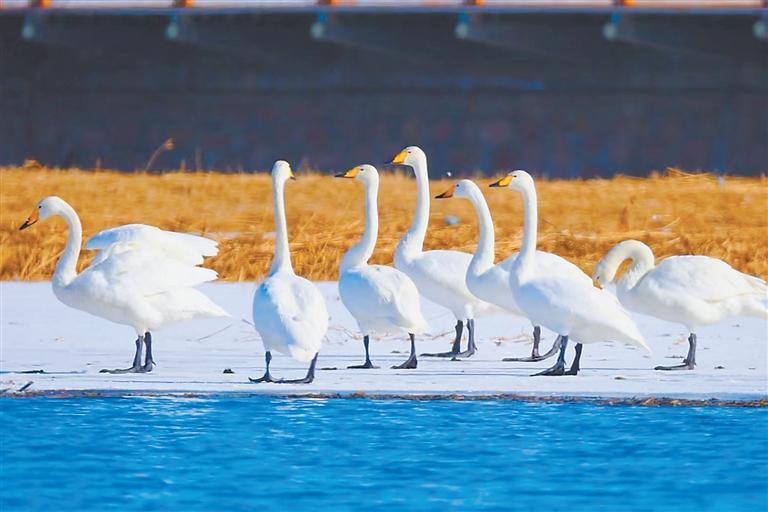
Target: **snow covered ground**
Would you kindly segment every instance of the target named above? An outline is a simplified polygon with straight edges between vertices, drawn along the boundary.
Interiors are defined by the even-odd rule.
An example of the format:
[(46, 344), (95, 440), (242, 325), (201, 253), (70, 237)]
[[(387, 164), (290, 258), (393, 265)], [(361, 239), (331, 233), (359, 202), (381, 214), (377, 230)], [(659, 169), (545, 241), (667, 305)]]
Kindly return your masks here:
[[(388, 336), (371, 343), (372, 360), (381, 370), (347, 370), (346, 366), (363, 362), (363, 349), (354, 322), (339, 300), (336, 283), (320, 283), (331, 314), (331, 328), (319, 359), (315, 383), (308, 385), (250, 384), (247, 377), (263, 375), (263, 345), (250, 323), (254, 283), (219, 283), (206, 285), (201, 289), (233, 315), (233, 319), (198, 320), (154, 333), (153, 352), (158, 365), (151, 374), (101, 375), (99, 369), (129, 366), (133, 356), (135, 335), (133, 330), (66, 307), (55, 299), (49, 283), (1, 282), (0, 287), (0, 390), (14, 392), (29, 383), (28, 391), (69, 391), (106, 390), (133, 392), (355, 393), (414, 394), (503, 394), (614, 397), (662, 397), (740, 399), (768, 398), (768, 326), (763, 319), (735, 318), (698, 332), (699, 346), (696, 371), (661, 372), (651, 369), (658, 364), (678, 364), (688, 349), (684, 327), (637, 315), (636, 320), (654, 352), (651, 356), (638, 349), (606, 343), (585, 346), (580, 375), (562, 377), (529, 377), (533, 373), (552, 365), (553, 359), (537, 363), (502, 363), (501, 358), (530, 355), (530, 325), (522, 319), (500, 316), (477, 319), (478, 354), (463, 362), (420, 357), (417, 370), (392, 370), (388, 368), (406, 359), (409, 345), (405, 336)], [(432, 304), (424, 303), (423, 310), (432, 327), (433, 336), (417, 338), (418, 353), (449, 350), (455, 321), (450, 313)], [(305, 366), (277, 353), (271, 367), (275, 377), (300, 377), (306, 370)], [(544, 330), (541, 350), (547, 351), (555, 336)], [(18, 373), (43, 368), (46, 374)], [(569, 347), (568, 365), (574, 350)], [(222, 373), (226, 367), (235, 373)]]

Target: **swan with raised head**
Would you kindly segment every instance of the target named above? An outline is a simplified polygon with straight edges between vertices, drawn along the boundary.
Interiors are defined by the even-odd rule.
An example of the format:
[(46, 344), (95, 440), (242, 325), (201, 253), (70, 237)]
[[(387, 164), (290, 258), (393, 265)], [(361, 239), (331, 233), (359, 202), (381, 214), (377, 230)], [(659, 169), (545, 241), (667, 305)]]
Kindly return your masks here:
[[(286, 219), (284, 193), (286, 182), (295, 177), (289, 163), (279, 160), (272, 167), (272, 182), (274, 213), (276, 232), (275, 251), (268, 277), (258, 286), (253, 299), (253, 322), (262, 339), (265, 350), (266, 371), (263, 377), (249, 380), (252, 382), (293, 383), (311, 383), (314, 379), (315, 367), (322, 341), (328, 329), (329, 317), (324, 299), (317, 287), (306, 279), (295, 274), (292, 266)], [(274, 379), (269, 371), (273, 350), (290, 356), (299, 361), (310, 363), (306, 376), (300, 379)]]
[[(520, 308), (533, 323), (544, 326), (560, 335), (561, 344), (559, 357), (555, 365), (536, 375), (578, 375), (583, 343), (615, 341), (644, 348), (650, 352), (636, 325), (614, 296), (582, 279), (567, 275), (548, 273), (536, 251), (538, 215), (537, 196), (533, 178), (525, 171), (516, 169), (489, 186), (494, 187), (510, 187), (522, 195), (524, 207), (524, 228), (522, 246), (518, 256), (510, 268), (510, 286), (515, 300)], [(576, 340), (576, 355), (570, 369), (565, 371), (565, 351), (570, 338)]]
[(768, 309), (765, 302), (768, 298), (768, 286), (764, 280), (738, 271), (722, 260), (705, 256), (693, 255), (674, 256), (663, 259), (656, 265), (652, 250), (642, 242), (635, 240), (627, 240), (615, 245), (597, 264), (593, 276), (596, 285), (602, 286), (614, 281), (620, 265), (627, 259), (631, 260), (630, 267), (617, 283), (617, 295), (621, 303), (630, 310), (664, 320), (683, 324), (689, 332), (689, 351), (682, 364), (670, 366), (657, 366), (655, 370), (690, 370), (694, 369), (698, 329), (732, 316), (745, 315), (768, 319)]
[[(395, 267), (405, 273), (413, 280), (421, 294), (431, 301), (450, 310), (456, 319), (455, 329), (456, 335), (451, 351), (433, 354), (422, 354), (426, 356), (459, 358), (472, 356), (476, 350), (474, 317), (497, 310), (495, 306), (479, 299), (472, 294), (466, 285), (465, 276), (472, 257), (469, 253), (453, 250), (423, 250), (429, 219), (430, 201), (429, 180), (426, 155), (418, 146), (408, 146), (392, 158), (391, 164), (411, 166), (415, 175), (417, 188), (416, 210), (411, 226), (400, 241), (395, 252)], [(468, 347), (466, 351), (460, 352), (460, 345), (465, 320), (468, 332)]]
[(352, 366), (348, 368), (374, 368), (369, 355), (369, 336), (375, 332), (390, 332), (394, 330), (408, 333), (410, 340), (410, 357), (403, 363), (392, 368), (399, 369), (412, 369), (417, 367), (417, 359), (415, 347), (415, 334), (428, 330), (428, 326), (421, 313), (419, 293), (413, 281), (404, 273), (392, 267), (381, 265), (369, 265), (368, 261), (374, 250), (378, 234), (378, 213), (377, 202), (379, 183), (378, 171), (372, 166), (367, 164), (355, 167), (335, 176), (339, 178), (355, 179), (363, 183), (365, 194), (365, 226), (362, 239), (344, 254), (340, 268), (339, 287), (340, 296), (343, 303), (355, 319), (364, 337), (365, 361), (362, 365)]
[[(459, 181), (451, 188), (435, 197), (439, 199), (455, 197), (468, 199), (477, 213), (479, 228), (479, 240), (466, 274), (466, 284), (471, 293), (477, 297), (501, 308), (508, 313), (525, 318), (525, 314), (520, 308), (514, 298), (510, 285), (510, 271), (519, 253), (513, 253), (498, 264), (494, 264), (495, 252), (495, 236), (493, 222), (487, 202), (479, 187), (471, 180), (465, 179)], [(585, 285), (591, 285), (591, 280), (577, 266), (557, 255), (541, 251), (536, 251), (537, 262), (541, 269), (550, 275), (560, 275), (582, 281)], [(520, 361), (533, 362), (543, 360), (557, 353), (560, 346), (560, 339), (556, 339), (551, 349), (541, 356), (539, 352), (540, 326), (534, 324), (534, 342), (531, 356), (520, 358), (505, 358), (504, 361)]]
[[(86, 244), (86, 249), (100, 251), (91, 264), (78, 274), (76, 268), (82, 242), (82, 225), (76, 212), (68, 203), (55, 195), (41, 200), (19, 230), (24, 230), (39, 221), (54, 216), (60, 216), (66, 221), (69, 233), (66, 247), (56, 266), (52, 281), (53, 294), (65, 305), (117, 323), (133, 327), (137, 333), (136, 346), (132, 367), (112, 370), (102, 369), (101, 373), (144, 373), (152, 371), (154, 365), (151, 332), (183, 320), (205, 317), (224, 317), (229, 315), (193, 286), (217, 279), (217, 273), (210, 269), (199, 267), (205, 256), (217, 255), (218, 249), (215, 241), (199, 236), (162, 230), (156, 227), (142, 224), (131, 224), (105, 230), (92, 237)], [(142, 353), (146, 349), (142, 364)]]

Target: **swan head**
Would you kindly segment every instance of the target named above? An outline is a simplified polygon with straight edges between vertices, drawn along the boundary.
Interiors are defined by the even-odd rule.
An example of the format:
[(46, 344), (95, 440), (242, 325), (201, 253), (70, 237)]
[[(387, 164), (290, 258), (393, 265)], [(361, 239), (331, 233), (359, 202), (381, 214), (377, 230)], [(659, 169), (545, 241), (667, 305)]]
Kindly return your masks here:
[(422, 162), (426, 157), (424, 151), (417, 146), (408, 146), (394, 156), (389, 163), (392, 164), (413, 166), (421, 160)]
[(524, 170), (515, 170), (510, 172), (505, 176), (489, 185), (491, 187), (508, 187), (513, 189), (522, 190), (529, 189), (534, 187), (534, 181), (532, 176)]
[(369, 164), (363, 164), (351, 168), (344, 172), (335, 174), (335, 178), (340, 178), (355, 179), (362, 182), (367, 185), (373, 183), (378, 182), (378, 173), (375, 167)]
[(282, 160), (278, 160), (273, 165), (271, 173), (274, 180), (278, 182), (283, 183), (290, 179), (296, 179), (290, 165), (287, 161)]
[(462, 179), (455, 184), (455, 185), (439, 195), (435, 196), (436, 199), (440, 199), (454, 197), (460, 197), (469, 199), (478, 189), (476, 184), (470, 180), (466, 179)]
[(622, 261), (614, 261), (618, 258), (614, 257), (616, 251), (612, 250), (607, 253), (597, 264), (592, 274), (593, 285), (598, 288), (602, 288), (613, 281), (620, 265)]
[(63, 213), (70, 206), (63, 200), (56, 196), (50, 196), (41, 200), (36, 206), (26, 220), (20, 227), (19, 230), (23, 230), (31, 226), (41, 220)]

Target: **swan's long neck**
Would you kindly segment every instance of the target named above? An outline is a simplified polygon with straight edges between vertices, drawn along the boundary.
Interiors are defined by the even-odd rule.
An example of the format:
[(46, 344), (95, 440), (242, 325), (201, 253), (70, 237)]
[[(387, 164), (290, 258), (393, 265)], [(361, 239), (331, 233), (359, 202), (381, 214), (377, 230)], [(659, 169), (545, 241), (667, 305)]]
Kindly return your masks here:
[(619, 244), (609, 251), (603, 259), (606, 272), (610, 282), (614, 278), (618, 269), (623, 261), (630, 259), (632, 263), (625, 274), (620, 280), (618, 285), (626, 290), (631, 290), (639, 281), (642, 277), (655, 267), (655, 259), (652, 251), (648, 246), (641, 242), (634, 240), (627, 240)]
[(538, 213), (537, 196), (535, 186), (531, 185), (520, 189), (523, 197), (524, 213), (524, 227), (522, 244), (519, 257), (521, 266), (526, 267), (533, 263), (536, 250), (537, 242)]
[(341, 271), (360, 265), (366, 264), (373, 253), (377, 239), (378, 233), (378, 210), (377, 205), (378, 185), (377, 181), (365, 182), (365, 226), (363, 235), (360, 241), (349, 249), (343, 258), (341, 266)]
[(493, 222), (487, 202), (482, 194), (479, 190), (475, 189), (470, 192), (469, 199), (475, 209), (477, 215), (479, 227), (479, 238), (477, 247), (469, 266), (468, 272), (473, 275), (479, 275), (483, 273), (493, 266), (495, 255), (495, 236)]
[(428, 173), (427, 160), (425, 155), (416, 155), (413, 165), (417, 188), (417, 196), (416, 209), (412, 224), (398, 245), (397, 252), (405, 256), (411, 256), (419, 254), (423, 251), (423, 246), (429, 221), (430, 202), (429, 179)]
[(77, 276), (76, 267), (82, 243), (82, 226), (79, 217), (73, 208), (65, 202), (61, 207), (60, 215), (65, 219), (68, 227), (68, 240), (64, 252), (57, 263), (53, 279), (53, 284), (62, 287), (66, 286), (74, 280)]
[(275, 252), (270, 271), (270, 276), (281, 271), (293, 272), (288, 236), (284, 196), (285, 180), (273, 179), (273, 197), (276, 237)]

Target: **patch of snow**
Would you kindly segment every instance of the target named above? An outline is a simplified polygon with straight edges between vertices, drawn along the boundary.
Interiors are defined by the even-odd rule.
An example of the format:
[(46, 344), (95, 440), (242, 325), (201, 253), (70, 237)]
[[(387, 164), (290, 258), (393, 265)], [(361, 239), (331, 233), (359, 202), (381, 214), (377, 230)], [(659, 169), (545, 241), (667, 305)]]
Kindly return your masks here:
[[(363, 363), (363, 347), (354, 322), (340, 301), (336, 282), (319, 283), (331, 314), (331, 327), (319, 358), (315, 382), (309, 385), (249, 384), (248, 377), (261, 377), (264, 367), (262, 343), (251, 325), (251, 302), (256, 283), (211, 283), (200, 288), (234, 316), (230, 318), (188, 322), (153, 334), (153, 354), (158, 364), (151, 374), (102, 375), (98, 369), (129, 366), (134, 352), (133, 330), (67, 307), (55, 300), (49, 283), (1, 282), (0, 295), (0, 389), (17, 390), (31, 381), (28, 391), (76, 391), (83, 390), (195, 392), (303, 393), (468, 394), (503, 394), (614, 397), (655, 397), (757, 399), (768, 397), (768, 323), (756, 318), (734, 318), (698, 332), (697, 368), (693, 371), (666, 372), (654, 371), (653, 366), (679, 363), (687, 351), (685, 327), (638, 315), (634, 317), (655, 354), (618, 344), (605, 343), (585, 345), (580, 375), (560, 377), (532, 377), (528, 376), (553, 364), (553, 359), (535, 363), (502, 363), (501, 358), (530, 355), (531, 327), (527, 321), (503, 315), (476, 319), (478, 353), (471, 359), (460, 361), (420, 357), (417, 370), (392, 370), (388, 367), (406, 360), (409, 344), (405, 335), (388, 336), (372, 341), (371, 353), (378, 370), (347, 370), (347, 365)], [(416, 338), (418, 353), (449, 350), (455, 321), (449, 312), (425, 301), (422, 308), (434, 335)], [(275, 377), (295, 378), (304, 375), (306, 366), (280, 354), (274, 354), (271, 371)], [(547, 351), (555, 337), (544, 329), (541, 350)], [(47, 374), (26, 374), (18, 372), (44, 368)], [(573, 356), (572, 345), (568, 351), (567, 364)], [(223, 373), (227, 367), (235, 373)]]

